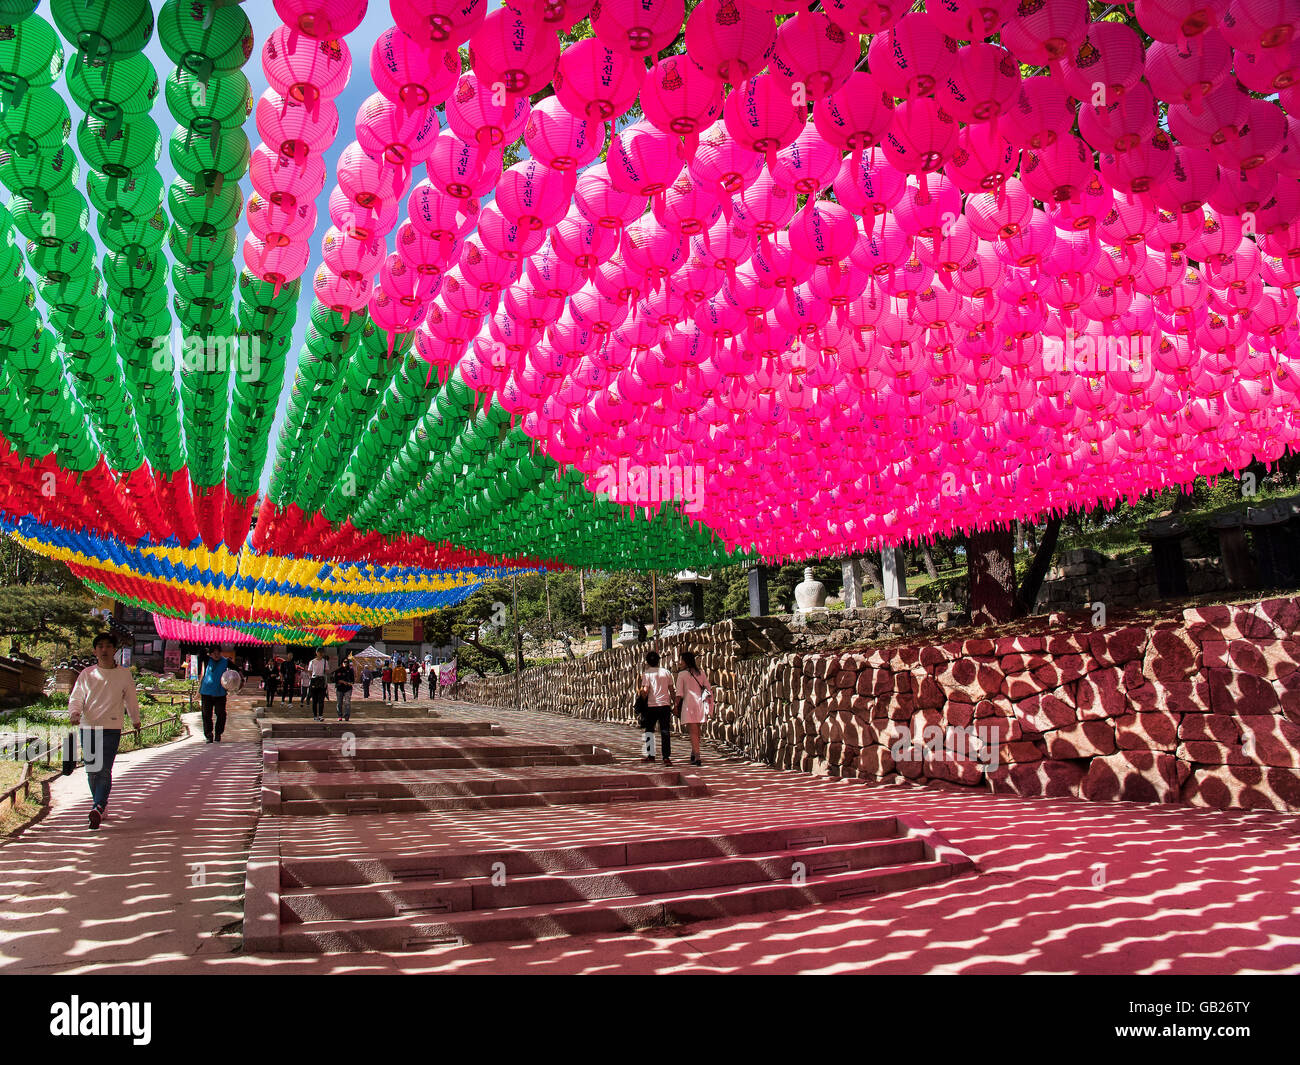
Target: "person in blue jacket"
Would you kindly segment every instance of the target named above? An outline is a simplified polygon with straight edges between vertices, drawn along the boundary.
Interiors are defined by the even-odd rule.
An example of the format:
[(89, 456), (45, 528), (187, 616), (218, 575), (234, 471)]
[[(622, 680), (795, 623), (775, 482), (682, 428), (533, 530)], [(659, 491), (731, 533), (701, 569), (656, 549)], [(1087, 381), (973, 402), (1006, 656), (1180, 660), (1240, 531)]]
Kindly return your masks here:
[(233, 661), (218, 647), (213, 647), (205, 663), (200, 688), (200, 696), (203, 728), (206, 743), (220, 742), (227, 718), (226, 702), (227, 693), (220, 680), (226, 670), (233, 667)]

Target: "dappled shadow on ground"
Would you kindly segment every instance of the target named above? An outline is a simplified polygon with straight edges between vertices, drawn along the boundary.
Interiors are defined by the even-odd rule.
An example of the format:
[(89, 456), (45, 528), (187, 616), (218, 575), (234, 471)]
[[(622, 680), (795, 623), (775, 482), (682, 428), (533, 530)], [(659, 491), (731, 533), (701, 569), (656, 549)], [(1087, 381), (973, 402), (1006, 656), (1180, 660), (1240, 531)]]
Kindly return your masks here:
[[(281, 819), (284, 856), (499, 847), (567, 846), (894, 814), (919, 816), (977, 863), (978, 874), (853, 904), (632, 933), (462, 947), (423, 954), (296, 956), (229, 953), (230, 942), (209, 937), (225, 921), (236, 919), (257, 777), (255, 747), (206, 748), (191, 744), (153, 754), (139, 777), (118, 776), (111, 814), (136, 820), (86, 837), (79, 775), (75, 810), (59, 809), (29, 838), (0, 850), (0, 965), (133, 971), (290, 972), (528, 972), (1223, 973), (1300, 971), (1300, 838), (1293, 817), (1269, 813), (1236, 813), (1131, 803), (1100, 804), (824, 780), (757, 767), (709, 750), (702, 776), (710, 797), (674, 802), (432, 814)], [(502, 722), (516, 741), (599, 743), (626, 761), (636, 756), (640, 733), (629, 727), (440, 703), (440, 713)], [(206, 861), (212, 874), (205, 889), (190, 886), (188, 863)], [(128, 859), (101, 863), (106, 879), (94, 873), (96, 860), (124, 842)]]
[(230, 951), (238, 946), (238, 938), (218, 940), (214, 933), (240, 920), (246, 856), (256, 819), (255, 801), (260, 770), (258, 745), (246, 742), (205, 744), (200, 737), (118, 757), (105, 825), (95, 834), (87, 829), (89, 798), (83, 769), (54, 783), (51, 812), (42, 823), (0, 849), (0, 971), (72, 970), (162, 954), (183, 957), (204, 950)]

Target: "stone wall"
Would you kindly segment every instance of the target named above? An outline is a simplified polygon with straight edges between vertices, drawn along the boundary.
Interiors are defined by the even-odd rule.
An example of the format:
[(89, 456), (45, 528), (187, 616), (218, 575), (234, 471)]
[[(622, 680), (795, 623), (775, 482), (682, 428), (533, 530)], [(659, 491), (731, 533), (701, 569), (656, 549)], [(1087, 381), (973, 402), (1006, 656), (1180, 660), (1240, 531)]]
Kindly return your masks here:
[[(1063, 554), (1060, 564), (1051, 571), (1040, 592), (1036, 609), (1038, 613), (1074, 609), (1085, 609), (1094, 603), (1104, 603), (1109, 610), (1132, 608), (1160, 600), (1153, 563), (1149, 555), (1131, 561), (1119, 562), (1091, 549), (1075, 549)], [(1218, 558), (1186, 558), (1186, 569), (1189, 597), (1228, 590), (1229, 583)]]
[[(615, 648), (572, 661), (525, 670), (519, 677), (519, 698), (524, 708), (596, 720), (632, 722), (635, 691), (643, 669), (644, 656), (653, 644), (660, 652), (667, 669), (679, 669), (678, 651), (692, 649), (715, 689), (715, 712), (705, 730), (716, 739), (734, 742), (748, 724), (748, 714), (757, 693), (751, 678), (754, 669), (787, 652), (810, 652), (856, 644), (895, 641), (907, 635), (951, 629), (967, 620), (954, 604), (922, 604), (894, 608), (883, 606), (851, 610), (735, 619), (646, 643)], [(516, 685), (514, 675), (463, 679), (452, 689), (452, 696), (502, 708), (515, 707)]]
[[(966, 632), (941, 643), (915, 634), (949, 628), (960, 618), (953, 612), (921, 607), (856, 611), (798, 623), (789, 617), (736, 620), (662, 640), (665, 664), (674, 669), (677, 649), (692, 647), (715, 683), (717, 711), (704, 728), (708, 735), (775, 767), (820, 774), (983, 790), (1027, 796), (1073, 796), (1095, 801), (1128, 800), (1228, 808), (1300, 811), (1300, 599), (1285, 598), (1245, 604), (1202, 606), (1151, 618), (1115, 618), (1105, 627), (1092, 627), (1087, 614), (1034, 616), (1008, 635)], [(523, 674), (523, 706), (532, 709), (630, 723), (645, 644)], [(455, 695), (501, 707), (514, 706), (514, 679), (462, 681)], [(883, 643), (875, 647), (849, 647), (860, 631)]]
[(829, 775), (974, 788), (1027, 796), (1074, 796), (1096, 801), (1129, 800), (1227, 808), (1300, 809), (1300, 600), (1276, 599), (1248, 605), (1198, 607), (1162, 619), (1094, 628), (1056, 616), (1017, 636), (977, 635), (940, 644), (910, 643), (874, 650), (785, 655), (775, 662), (765, 691), (751, 705), (747, 750), (779, 767)]

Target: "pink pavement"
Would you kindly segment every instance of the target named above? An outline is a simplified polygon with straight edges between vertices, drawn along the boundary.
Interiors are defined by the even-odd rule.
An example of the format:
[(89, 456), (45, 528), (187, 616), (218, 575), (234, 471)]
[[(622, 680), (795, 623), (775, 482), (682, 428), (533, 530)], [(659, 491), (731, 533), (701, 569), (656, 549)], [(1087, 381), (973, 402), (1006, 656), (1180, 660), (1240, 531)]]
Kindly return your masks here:
[[(1269, 973), (1300, 972), (1300, 832), (1289, 816), (1262, 812), (1228, 813), (1175, 806), (1037, 799), (821, 779), (754, 766), (706, 748), (707, 797), (672, 802), (414, 815), (278, 818), (281, 854), (349, 854), (369, 848), (511, 845), (610, 840), (849, 817), (870, 813), (917, 816), (976, 862), (978, 873), (846, 905), (626, 933), (468, 946), (420, 954), (246, 955), (222, 928), (239, 919), (244, 867), (255, 825), (260, 750), (251, 741), (206, 748), (200, 739), (121, 758), (107, 825), (94, 838), (85, 830), (82, 774), (55, 784), (55, 808), (46, 820), (0, 850), (0, 969), (9, 972), (57, 971), (339, 973), (391, 972), (520, 973)], [(515, 741), (600, 742), (622, 759), (635, 753), (640, 734), (631, 728), (524, 712), (498, 711), (438, 700), (440, 716), (501, 722)], [(196, 862), (210, 869), (205, 888), (191, 886)]]

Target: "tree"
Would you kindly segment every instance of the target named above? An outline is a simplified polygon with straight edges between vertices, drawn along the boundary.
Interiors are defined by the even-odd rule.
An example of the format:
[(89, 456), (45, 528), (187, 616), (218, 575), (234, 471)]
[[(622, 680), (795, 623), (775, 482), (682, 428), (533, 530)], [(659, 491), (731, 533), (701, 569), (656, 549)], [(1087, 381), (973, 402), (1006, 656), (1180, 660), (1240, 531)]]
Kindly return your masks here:
[(1020, 614), (1026, 615), (1032, 612), (1036, 604), (1038, 596), (1054, 555), (1062, 521), (1060, 515), (1054, 515), (1048, 522), (1042, 539), (1034, 551), (1034, 555), (1024, 579), (1017, 594), (1017, 609)]
[(652, 601), (651, 580), (649, 572), (621, 571), (609, 574), (594, 590), (588, 589), (588, 615), (595, 624), (618, 628), (625, 620), (637, 625), (640, 640), (647, 637), (646, 625), (652, 620)]
[(485, 582), (465, 600), (457, 605), (440, 609), (427, 617), (425, 623), (426, 638), (432, 642), (448, 644), (459, 640), (458, 661), (480, 676), (485, 677), (493, 664), (500, 673), (512, 672), (512, 666), (503, 649), (513, 649), (510, 622), (510, 593), (508, 581)]
[(63, 591), (53, 585), (21, 585), (17, 586), (0, 586), (0, 631), (14, 640), (34, 641), (43, 640), (70, 647), (74, 641), (85, 638), (97, 630), (101, 624), (90, 613), (91, 599), (84, 591)]
[(969, 585), (969, 609), (972, 622), (977, 625), (1003, 623), (1016, 617), (1016, 589), (1012, 532), (1008, 526), (1002, 526), (971, 533), (968, 537), (967, 550), (967, 569)]
[(559, 642), (566, 657), (573, 660), (572, 643), (586, 639), (577, 571), (563, 571), (555, 574), (528, 574), (518, 577), (518, 614), (524, 645), (537, 653), (544, 653), (546, 641)]

